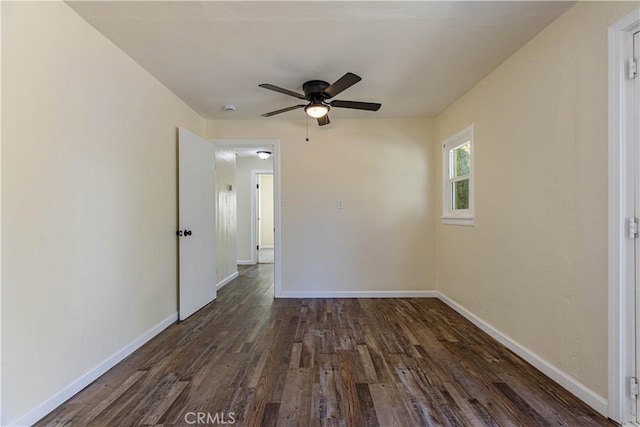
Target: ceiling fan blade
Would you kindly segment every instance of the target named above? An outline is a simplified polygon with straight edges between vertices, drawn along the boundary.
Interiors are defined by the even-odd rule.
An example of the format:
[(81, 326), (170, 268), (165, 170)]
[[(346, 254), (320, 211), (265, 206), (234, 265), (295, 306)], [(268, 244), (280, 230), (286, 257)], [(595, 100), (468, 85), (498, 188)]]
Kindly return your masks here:
[(296, 92), (291, 91), (287, 89), (281, 88), (277, 86), (269, 84), (258, 84), (259, 87), (267, 89), (281, 93), (298, 98), (303, 100), (307, 100), (305, 96)]
[(323, 91), (327, 98), (331, 98), (337, 95), (360, 81), (362, 78), (352, 73), (348, 72), (343, 76)]
[(286, 112), (305, 107), (305, 105), (297, 105), (289, 107), (262, 114), (260, 115), (263, 117), (271, 117), (271, 116)]
[(317, 121), (319, 126), (323, 126), (329, 124), (330, 122), (328, 114), (325, 115), (319, 118), (317, 118)]
[(347, 101), (335, 100), (330, 103), (331, 107), (355, 109), (373, 111), (378, 111), (382, 105), (379, 103), (375, 103), (352, 101)]

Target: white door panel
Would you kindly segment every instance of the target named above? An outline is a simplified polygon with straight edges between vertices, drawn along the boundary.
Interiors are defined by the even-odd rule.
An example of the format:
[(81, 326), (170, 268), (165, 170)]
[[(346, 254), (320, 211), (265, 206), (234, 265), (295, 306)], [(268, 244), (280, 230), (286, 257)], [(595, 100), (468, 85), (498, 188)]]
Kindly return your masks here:
[(179, 255), (179, 320), (185, 319), (216, 298), (216, 245), (215, 222), (215, 146), (187, 130), (179, 127), (179, 190)]

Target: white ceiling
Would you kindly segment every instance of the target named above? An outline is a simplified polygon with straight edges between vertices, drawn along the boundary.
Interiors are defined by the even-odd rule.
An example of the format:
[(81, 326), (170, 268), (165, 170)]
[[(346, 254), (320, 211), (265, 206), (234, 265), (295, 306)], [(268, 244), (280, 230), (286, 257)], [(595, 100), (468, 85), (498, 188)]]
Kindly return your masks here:
[[(335, 98), (340, 99), (383, 103), (380, 112), (365, 112), (333, 108), (331, 118), (403, 117), (434, 116), (463, 94), (574, 3), (561, 1), (497, 2), (398, 2), (256, 1), (180, 1), (176, 2), (80, 1), (69, 3), (78, 13), (205, 118), (230, 118), (255, 119), (262, 113), (298, 104), (298, 99), (257, 87), (259, 83), (268, 83), (301, 92), (302, 82), (313, 79), (325, 80), (331, 83), (347, 72), (358, 74), (364, 79)], [(283, 113), (279, 118), (304, 118), (303, 110)], [(239, 109), (232, 113), (222, 111), (225, 104), (235, 104)]]

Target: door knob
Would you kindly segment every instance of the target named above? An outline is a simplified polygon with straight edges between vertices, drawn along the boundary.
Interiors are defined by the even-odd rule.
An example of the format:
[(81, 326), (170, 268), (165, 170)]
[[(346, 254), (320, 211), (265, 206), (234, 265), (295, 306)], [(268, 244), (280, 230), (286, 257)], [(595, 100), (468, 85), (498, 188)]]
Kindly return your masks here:
[(192, 231), (190, 230), (185, 230), (184, 233), (185, 236), (190, 236), (192, 233)]

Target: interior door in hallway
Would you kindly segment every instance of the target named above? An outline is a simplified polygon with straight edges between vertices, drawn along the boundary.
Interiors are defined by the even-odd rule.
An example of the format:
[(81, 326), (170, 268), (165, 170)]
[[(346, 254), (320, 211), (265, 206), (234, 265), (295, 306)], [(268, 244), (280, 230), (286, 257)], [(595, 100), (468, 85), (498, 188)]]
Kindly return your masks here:
[(179, 200), (179, 228), (177, 232), (179, 241), (179, 320), (185, 319), (216, 298), (216, 244), (215, 221), (215, 145), (180, 127), (179, 132), (178, 196)]
[[(264, 262), (273, 263), (274, 235), (274, 197), (273, 174), (258, 174), (257, 200), (258, 238), (258, 245), (259, 249), (258, 258), (259, 263)], [(266, 257), (261, 255), (260, 251), (266, 250), (270, 252)]]

